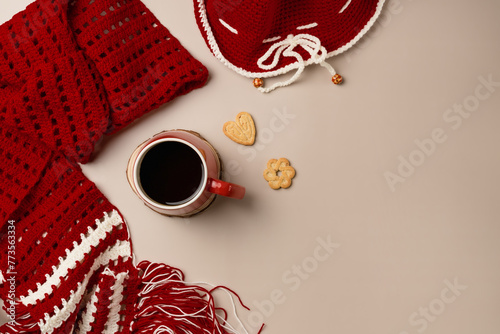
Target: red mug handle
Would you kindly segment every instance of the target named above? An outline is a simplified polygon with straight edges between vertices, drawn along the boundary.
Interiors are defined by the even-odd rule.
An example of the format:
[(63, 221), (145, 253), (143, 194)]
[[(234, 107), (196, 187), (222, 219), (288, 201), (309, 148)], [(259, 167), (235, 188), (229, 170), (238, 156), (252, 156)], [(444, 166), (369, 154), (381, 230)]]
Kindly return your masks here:
[(241, 186), (234, 184), (215, 179), (209, 178), (207, 186), (207, 190), (212, 193), (223, 196), (238, 199), (242, 199), (245, 194), (245, 188)]

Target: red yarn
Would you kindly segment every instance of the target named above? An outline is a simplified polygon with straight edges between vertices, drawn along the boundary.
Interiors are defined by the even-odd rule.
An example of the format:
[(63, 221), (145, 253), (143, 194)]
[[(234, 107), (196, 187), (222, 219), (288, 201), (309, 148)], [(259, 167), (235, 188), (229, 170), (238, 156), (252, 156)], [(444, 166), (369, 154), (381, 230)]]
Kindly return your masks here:
[(161, 329), (167, 331), (183, 333), (225, 333), (217, 318), (214, 301), (209, 291), (202, 287), (183, 284), (184, 278), (181, 271), (163, 264), (153, 264), (145, 260), (139, 264), (138, 268), (143, 271), (141, 278), (142, 282), (135, 311), (136, 315), (131, 326), (133, 334), (151, 333), (156, 329)]
[(14, 306), (13, 320), (0, 327), (0, 333), (183, 333), (225, 333), (222, 320), (217, 318), (214, 300), (206, 289), (184, 284), (181, 271), (162, 264), (141, 263), (136, 267), (133, 263), (132, 244), (127, 227), (121, 214), (83, 174), (78, 163), (86, 163), (103, 136), (117, 131), (137, 118), (180, 95), (204, 85), (208, 74), (204, 66), (190, 55), (182, 46), (139, 0), (94, 1), (38, 0), (0, 27), (0, 296), (8, 313), (12, 302)]

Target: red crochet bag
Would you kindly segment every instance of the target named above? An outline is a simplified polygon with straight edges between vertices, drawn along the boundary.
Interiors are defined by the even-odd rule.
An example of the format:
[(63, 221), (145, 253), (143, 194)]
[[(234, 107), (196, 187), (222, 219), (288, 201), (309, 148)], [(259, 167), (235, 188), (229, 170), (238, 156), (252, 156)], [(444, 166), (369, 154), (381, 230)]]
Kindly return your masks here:
[[(224, 64), (241, 75), (251, 78), (255, 78), (254, 83), (262, 92), (269, 92), (279, 87), (287, 86), (296, 80), (308, 64), (320, 64), (328, 69), (333, 77), (334, 83), (339, 83), (343, 80), (325, 60), (349, 49), (371, 28), (381, 12), (385, 0), (272, 0), (268, 1), (256, 0), (194, 0), (195, 12), (199, 28), (212, 53)], [(272, 77), (286, 73), (296, 69), (295, 75), (289, 79), (266, 88), (262, 86), (262, 78)]]
[(0, 333), (224, 333), (224, 320), (217, 316), (213, 299), (206, 288), (186, 284), (181, 271), (163, 264), (144, 262), (134, 266), (131, 239), (122, 215), (82, 173), (78, 164), (87, 162), (99, 141), (106, 135), (112, 134), (142, 115), (175, 98), (205, 84), (208, 74), (206, 68), (189, 54), (176, 39), (139, 0), (88, 1), (37, 0), (0, 27), (0, 296), (11, 321), (0, 327)]

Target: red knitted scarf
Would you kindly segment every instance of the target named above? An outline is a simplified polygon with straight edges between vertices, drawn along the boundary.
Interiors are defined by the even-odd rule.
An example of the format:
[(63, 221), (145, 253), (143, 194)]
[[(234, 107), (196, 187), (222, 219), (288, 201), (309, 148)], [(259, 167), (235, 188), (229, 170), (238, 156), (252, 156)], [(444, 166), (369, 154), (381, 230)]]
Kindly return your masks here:
[(225, 333), (209, 291), (201, 287), (186, 285), (180, 271), (165, 265), (142, 262), (137, 267), (133, 264), (131, 239), (122, 215), (82, 173), (78, 164), (87, 162), (99, 141), (106, 135), (116, 132), (135, 119), (180, 95), (204, 85), (208, 73), (204, 66), (195, 60), (139, 0), (38, 0), (0, 27), (0, 296), (11, 321), (0, 327), (0, 333)]

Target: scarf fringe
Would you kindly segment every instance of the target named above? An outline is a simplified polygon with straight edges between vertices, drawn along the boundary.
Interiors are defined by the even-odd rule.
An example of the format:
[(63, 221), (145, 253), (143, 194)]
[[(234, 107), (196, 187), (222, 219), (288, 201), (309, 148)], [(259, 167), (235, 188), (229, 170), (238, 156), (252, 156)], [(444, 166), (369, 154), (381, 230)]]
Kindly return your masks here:
[(12, 322), (8, 322), (1, 326), (0, 327), (0, 334), (17, 334), (21, 333), (26, 334), (40, 334), (41, 332), (38, 323), (34, 322), (33, 321), (28, 313), (18, 317), (15, 321), (15, 325), (11, 325)]
[(130, 332), (134, 334), (186, 333), (209, 334), (223, 334), (238, 333), (227, 323), (227, 312), (220, 308), (216, 307), (212, 293), (216, 289), (208, 290), (201, 286), (185, 283), (183, 273), (179, 270), (163, 264), (152, 263), (143, 260), (137, 267), (141, 271), (140, 276), (141, 281), (137, 300), (135, 306), (135, 316), (130, 326)]
[[(208, 289), (200, 285), (210, 285), (206, 283), (189, 284), (185, 282), (182, 271), (164, 264), (154, 263), (143, 261), (136, 267), (139, 271), (139, 283), (137, 297), (134, 307), (134, 316), (127, 332), (134, 334), (160, 334), (164, 333), (171, 334), (187, 333), (200, 334), (238, 334), (237, 330), (232, 327), (228, 320), (229, 313), (224, 308), (216, 307), (213, 294), (217, 290), (223, 290), (229, 295), (233, 305), (233, 311), (242, 329), (242, 333), (249, 334), (236, 314), (236, 304), (233, 299), (234, 295), (242, 307), (249, 310), (234, 291), (224, 286), (212, 286)], [(11, 326), (7, 323), (0, 327), (0, 334), (16, 334), (21, 333), (30, 334), (41, 333), (40, 328), (26, 312), (16, 320), (16, 326)], [(258, 330), (258, 334), (262, 331), (264, 325)]]

